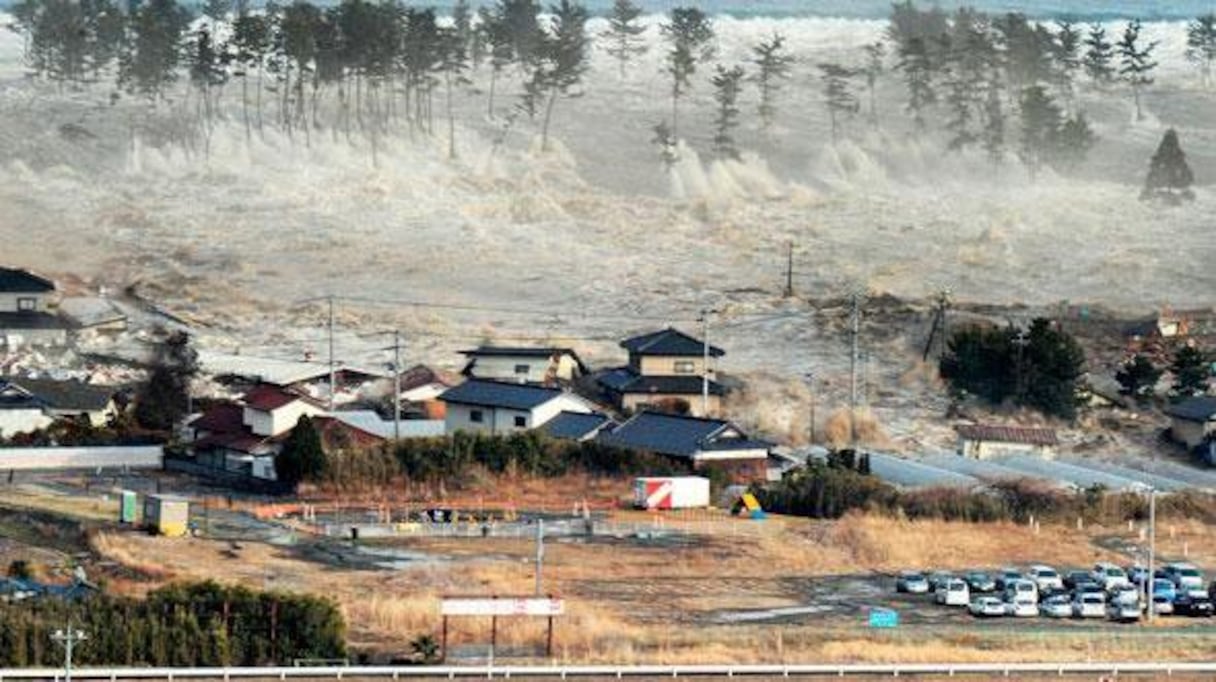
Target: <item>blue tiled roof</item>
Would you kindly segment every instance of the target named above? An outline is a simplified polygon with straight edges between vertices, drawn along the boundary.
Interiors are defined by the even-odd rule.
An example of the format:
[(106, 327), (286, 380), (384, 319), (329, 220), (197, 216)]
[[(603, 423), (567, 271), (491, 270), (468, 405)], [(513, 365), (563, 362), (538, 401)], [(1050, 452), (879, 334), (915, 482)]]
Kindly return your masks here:
[(699, 451), (722, 451), (760, 449), (769, 447), (769, 443), (748, 439), (717, 439), (718, 435), (732, 426), (728, 421), (649, 412), (642, 412), (609, 433), (601, 435), (600, 440), (607, 445), (675, 456), (690, 457)]
[(532, 409), (562, 395), (563, 391), (559, 389), (530, 385), (480, 380), (470, 380), (443, 393), (438, 398), (447, 403), (454, 403), (524, 410)]
[(597, 431), (606, 426), (611, 426), (612, 420), (605, 415), (596, 413), (586, 414), (566, 411), (561, 413), (540, 427), (541, 431), (554, 438), (578, 440), (594, 435)]
[(11, 293), (44, 293), (54, 291), (55, 287), (53, 282), (24, 270), (0, 267), (0, 292)]
[[(631, 338), (624, 341), (619, 344), (632, 354), (663, 356), (701, 356), (704, 352), (704, 345), (703, 341), (672, 328), (668, 328), (663, 330)], [(726, 352), (717, 347), (710, 345), (709, 352), (712, 357), (722, 357)]]
[[(599, 377), (599, 382), (613, 391), (624, 394), (702, 395), (702, 378), (698, 375), (676, 376), (656, 376), (638, 375), (629, 368), (619, 368), (605, 373)], [(720, 383), (711, 380), (708, 387), (710, 395), (725, 395), (725, 389)]]
[(1208, 397), (1194, 397), (1186, 399), (1177, 404), (1167, 407), (1165, 411), (1168, 415), (1190, 421), (1206, 422), (1216, 416), (1216, 397)]

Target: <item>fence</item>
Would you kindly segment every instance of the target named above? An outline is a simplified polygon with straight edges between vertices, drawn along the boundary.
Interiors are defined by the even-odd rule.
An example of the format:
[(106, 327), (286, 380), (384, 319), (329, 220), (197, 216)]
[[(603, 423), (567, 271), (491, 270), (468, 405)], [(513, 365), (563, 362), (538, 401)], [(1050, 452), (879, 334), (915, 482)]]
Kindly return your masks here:
[[(544, 521), (544, 536), (549, 537), (566, 537), (589, 536), (651, 538), (699, 536), (756, 537), (773, 531), (773, 526), (758, 522), (725, 520), (684, 523), (648, 522), (626, 522), (574, 519)], [(448, 523), (424, 522), (370, 523), (353, 521), (349, 523), (327, 523), (314, 526), (320, 534), (330, 537), (351, 537), (353, 531), (360, 539), (421, 537), (452, 538), (535, 538), (538, 526), (533, 522), (494, 522), (464, 521)]]
[(0, 470), (15, 471), (36, 471), (102, 469), (162, 469), (164, 459), (164, 449), (160, 446), (97, 446), (93, 447), (34, 447), (0, 448)]
[[(1063, 676), (1072, 675), (1216, 675), (1216, 662), (1089, 662), (1084, 663), (1039, 663), (977, 664), (973, 663), (913, 664), (772, 665), (613, 666), (464, 667), (442, 666), (393, 667), (345, 667), (185, 668), (83, 668), (72, 670), (71, 679), (115, 682), (122, 680), (255, 680), (374, 678), (402, 679), (511, 678), (566, 678), (725, 677), (860, 677), (955, 676), (1011, 677), (1015, 675)], [(59, 682), (64, 676), (61, 669), (0, 669), (0, 680), (45, 680)]]

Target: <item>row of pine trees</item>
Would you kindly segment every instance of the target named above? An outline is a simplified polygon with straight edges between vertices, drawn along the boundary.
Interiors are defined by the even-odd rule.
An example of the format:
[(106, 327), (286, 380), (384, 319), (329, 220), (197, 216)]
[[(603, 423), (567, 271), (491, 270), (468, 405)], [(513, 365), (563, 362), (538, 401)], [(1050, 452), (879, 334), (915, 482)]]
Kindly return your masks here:
[(99, 594), (80, 601), (45, 599), (0, 604), (0, 667), (56, 667), (62, 664), (64, 653), (50, 635), (65, 628), (82, 631), (88, 638), (74, 647), (73, 662), (79, 665), (163, 666), (291, 665), (296, 659), (342, 659), (346, 657), (345, 623), (336, 605), (327, 599), (304, 595), (256, 592), (240, 587), (228, 587), (210, 583), (171, 585), (154, 591), (143, 601)]
[[(633, 0), (615, 0), (604, 32), (594, 36), (588, 31), (589, 11), (576, 0), (558, 0), (546, 9), (536, 0), (502, 0), (474, 9), (467, 0), (457, 0), (450, 17), (396, 0), (345, 0), (328, 7), (302, 0), (253, 10), (246, 0), (204, 0), (200, 18), (173, 0), (24, 0), (12, 7), (32, 72), (70, 88), (104, 82), (116, 99), (125, 95), (188, 106), (198, 124), (195, 137), (208, 141), (224, 92), (239, 81), (241, 115), (248, 138), (269, 125), (309, 141), (316, 130), (368, 139), (374, 155), (380, 139), (398, 132), (431, 135), (436, 133), (436, 100), (446, 124), (449, 156), (457, 156), (454, 97), (471, 95), (474, 74), (479, 75), (488, 116), (499, 128), (497, 144), (524, 118), (534, 123), (546, 148), (557, 104), (585, 92), (591, 52), (598, 46), (615, 61), (622, 79), (655, 41)], [(881, 125), (877, 92), (889, 78), (907, 91), (904, 112), (915, 131), (939, 133), (947, 150), (983, 149), (995, 164), (1015, 154), (1034, 172), (1047, 165), (1064, 171), (1081, 163), (1096, 140), (1077, 98), (1079, 88), (1127, 88), (1140, 112), (1144, 89), (1154, 82), (1156, 44), (1143, 39), (1140, 21), (1129, 21), (1118, 36), (1108, 36), (1104, 26), (1033, 22), (1018, 12), (992, 16), (966, 8), (950, 13), (905, 2), (894, 4), (886, 39), (867, 46), (855, 60), (804, 65), (817, 76), (833, 137), (849, 133), (864, 108), (869, 128)], [(670, 96), (670, 113), (653, 127), (653, 140), (665, 161), (674, 162), (682, 134), (682, 106), (694, 89), (712, 87), (713, 124), (705, 138), (719, 158), (739, 157), (745, 98), (753, 96), (756, 127), (764, 134), (774, 129), (783, 92), (800, 67), (785, 36), (776, 33), (752, 45), (741, 63), (720, 62), (714, 21), (697, 7), (675, 7), (658, 28), (662, 68)], [(1188, 55), (1210, 84), (1216, 55), (1216, 13), (1197, 18), (1188, 28)]]

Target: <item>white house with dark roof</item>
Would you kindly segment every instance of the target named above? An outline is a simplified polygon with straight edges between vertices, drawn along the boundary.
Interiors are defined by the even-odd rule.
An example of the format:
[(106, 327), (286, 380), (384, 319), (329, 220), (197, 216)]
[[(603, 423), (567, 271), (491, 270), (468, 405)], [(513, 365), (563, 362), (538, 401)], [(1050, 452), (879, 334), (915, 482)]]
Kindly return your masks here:
[(1055, 456), (1058, 443), (1057, 435), (1054, 429), (996, 425), (971, 424), (957, 426), (956, 431), (959, 437), (958, 446), (958, 454), (969, 458), (982, 459), (1010, 455), (1035, 455), (1049, 459)]
[(581, 397), (557, 388), (472, 379), (443, 393), (439, 399), (446, 404), (445, 429), (449, 435), (459, 431), (500, 435), (529, 430), (543, 425), (564, 412), (589, 414), (594, 411), (593, 406)]
[(1174, 440), (1186, 446), (1188, 450), (1194, 450), (1210, 439), (1216, 428), (1216, 397), (1200, 396), (1185, 399), (1178, 403), (1169, 406), (1164, 410), (1171, 420), (1170, 434)]
[(586, 367), (575, 351), (568, 348), (554, 348), (482, 346), (460, 352), (469, 359), (461, 374), (467, 377), (495, 381), (552, 385), (559, 382), (570, 383), (586, 373)]
[(563, 412), (558, 415), (540, 427), (540, 431), (551, 438), (564, 440), (585, 441), (596, 439), (601, 433), (609, 431), (617, 426), (616, 422), (606, 415), (598, 413)]
[(54, 282), (24, 270), (0, 267), (0, 345), (11, 347), (26, 345), (64, 345), (67, 341), (67, 332), (71, 325), (51, 311), (56, 289)]
[[(0, 409), (11, 413), (0, 417), (1, 428), (8, 435), (36, 430), (58, 419), (82, 420), (95, 427), (104, 426), (118, 414), (119, 410), (114, 399), (119, 389), (115, 387), (89, 384), (76, 380), (60, 381), (56, 380), (7, 377), (0, 377)], [(44, 419), (35, 419), (32, 414), (36, 408)]]
[[(630, 353), (628, 366), (607, 371), (597, 378), (619, 409), (633, 411), (655, 408), (671, 411), (676, 407), (686, 407), (693, 416), (708, 416), (720, 413), (725, 388), (717, 381), (716, 360), (726, 354), (723, 350), (673, 328), (666, 329), (628, 339), (619, 344)], [(707, 410), (702, 409), (703, 390), (708, 393)]]
[(737, 478), (745, 480), (766, 480), (769, 458), (773, 443), (751, 437), (741, 428), (729, 421), (644, 411), (609, 431), (603, 432), (596, 440), (602, 444), (625, 449), (654, 453), (686, 461), (695, 469), (713, 466), (733, 472)]

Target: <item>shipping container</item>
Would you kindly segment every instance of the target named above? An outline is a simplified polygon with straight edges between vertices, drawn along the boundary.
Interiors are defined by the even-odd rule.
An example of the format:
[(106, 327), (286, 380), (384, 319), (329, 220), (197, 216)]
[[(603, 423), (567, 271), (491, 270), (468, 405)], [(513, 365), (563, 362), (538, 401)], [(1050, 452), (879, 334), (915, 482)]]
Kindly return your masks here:
[(705, 508), (710, 504), (710, 480), (702, 477), (647, 477), (635, 479), (634, 501), (636, 508), (657, 510), (678, 509)]
[(119, 520), (121, 524), (134, 525), (138, 522), (138, 497), (136, 491), (122, 490), (120, 496), (120, 516)]
[(189, 519), (189, 500), (173, 496), (163, 495), (151, 495), (146, 498), (144, 506), (144, 513), (145, 527), (153, 533), (170, 537), (181, 537), (187, 535)]

